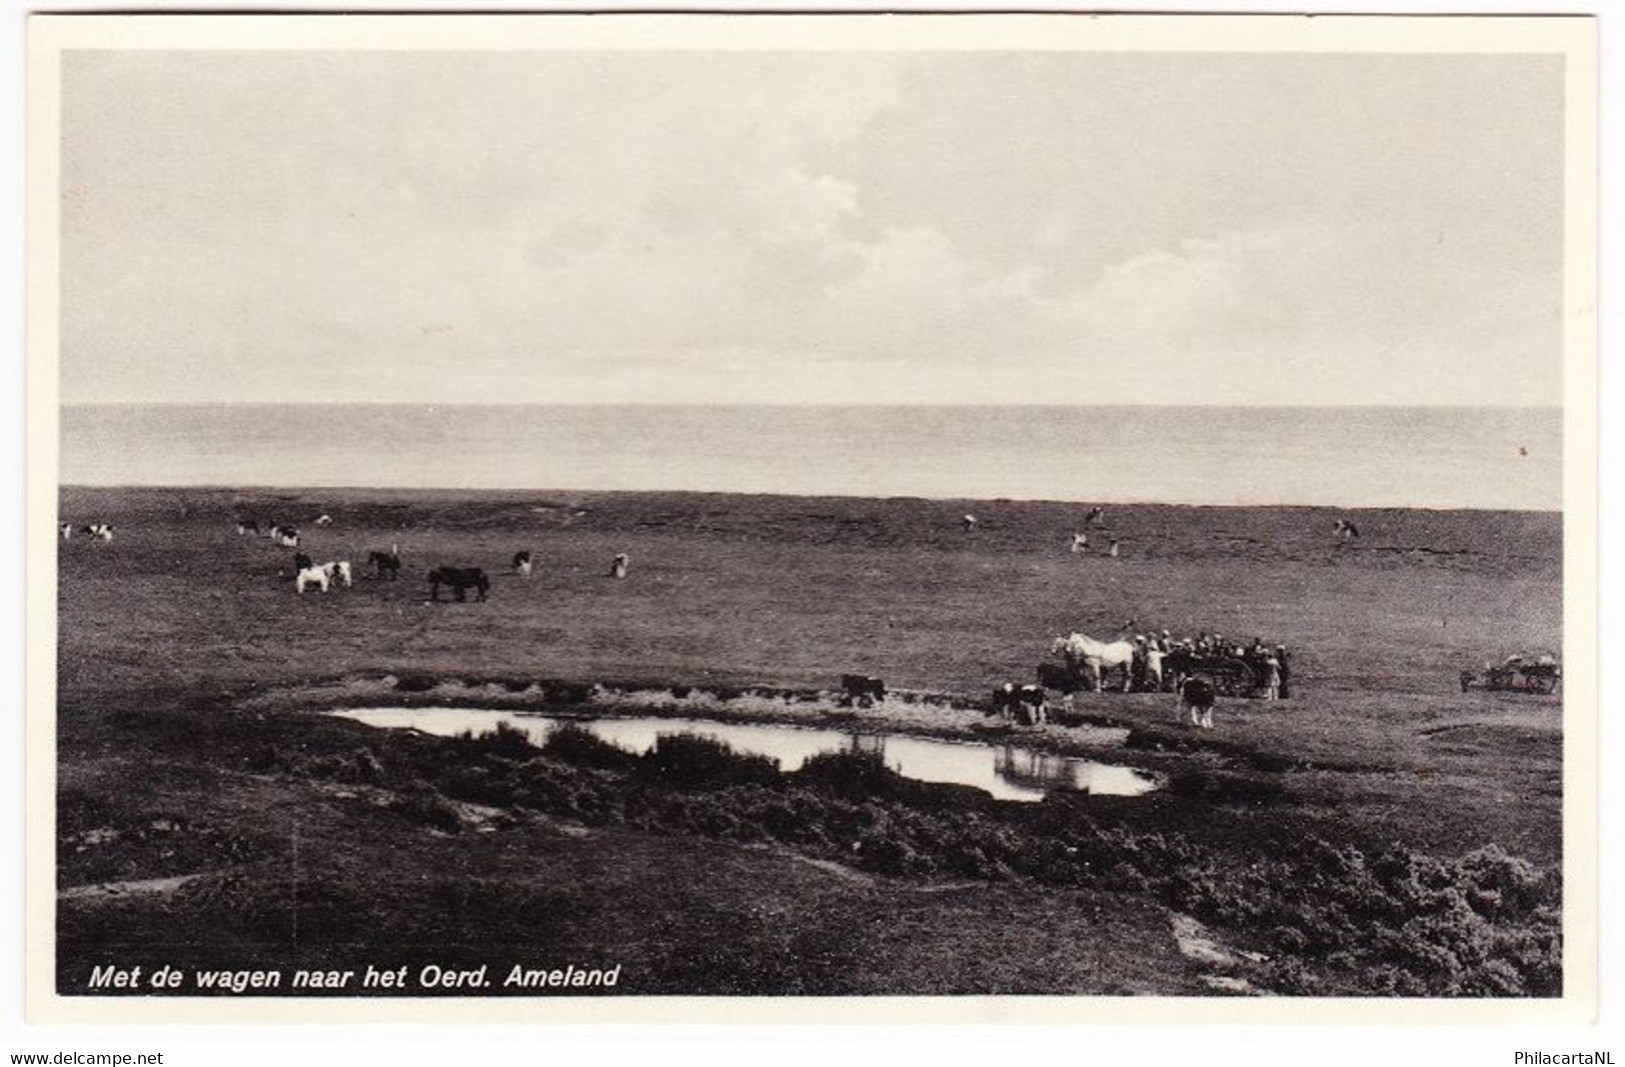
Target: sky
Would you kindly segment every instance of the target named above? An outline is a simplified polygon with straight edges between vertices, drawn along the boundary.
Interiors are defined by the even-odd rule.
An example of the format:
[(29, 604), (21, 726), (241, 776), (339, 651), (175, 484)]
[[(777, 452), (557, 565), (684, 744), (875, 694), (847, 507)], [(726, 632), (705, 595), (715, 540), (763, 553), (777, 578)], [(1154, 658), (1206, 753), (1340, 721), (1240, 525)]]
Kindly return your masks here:
[(1562, 397), (1562, 58), (1553, 56), (1092, 53), (366, 53), (74, 51), (63, 63), (61, 385), (64, 402), (1387, 404), (1559, 404)]

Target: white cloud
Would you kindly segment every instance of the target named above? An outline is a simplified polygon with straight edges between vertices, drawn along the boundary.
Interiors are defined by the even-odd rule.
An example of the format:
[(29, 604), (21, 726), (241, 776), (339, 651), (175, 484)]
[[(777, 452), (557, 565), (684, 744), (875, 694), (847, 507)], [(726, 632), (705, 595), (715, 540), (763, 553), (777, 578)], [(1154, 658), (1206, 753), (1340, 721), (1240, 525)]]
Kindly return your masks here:
[[(65, 110), (64, 393), (71, 399), (681, 399), (1248, 401), (1556, 400), (1556, 261), (1547, 166), (1504, 131), (1505, 100), (1478, 105), (1472, 92), (1439, 113), (1461, 142), (1430, 157), (1425, 129), (1406, 142), (1416, 159), (1367, 159), (1339, 147), (1376, 137), (1373, 115), (1351, 117), (1347, 135), (1326, 121), (1352, 105), (1331, 91), (1299, 103), (1253, 101), (1271, 119), (1251, 141), (1236, 138), (1249, 97), (1223, 97), (1224, 77), (1160, 105), (1119, 77), (1089, 95), (1094, 60), (858, 55), (650, 55), (527, 57), (107, 56), (74, 59)], [(1438, 84), (1483, 89), (1445, 65)], [(1263, 167), (1248, 154), (1265, 143), (1276, 150)]]

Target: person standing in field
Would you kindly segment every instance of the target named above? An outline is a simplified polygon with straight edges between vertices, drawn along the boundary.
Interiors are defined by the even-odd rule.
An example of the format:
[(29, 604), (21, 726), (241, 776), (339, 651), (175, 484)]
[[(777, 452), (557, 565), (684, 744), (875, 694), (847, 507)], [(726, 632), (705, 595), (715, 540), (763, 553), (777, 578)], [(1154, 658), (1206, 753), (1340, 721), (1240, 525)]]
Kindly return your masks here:
[(1289, 686), (1290, 682), (1290, 663), (1285, 645), (1277, 645), (1274, 650), (1274, 657), (1278, 665), (1279, 679), (1279, 689), (1278, 694), (1279, 698), (1284, 699), (1290, 696)]
[(1145, 665), (1145, 685), (1148, 690), (1154, 692), (1162, 692), (1164, 687), (1163, 668), (1163, 660), (1166, 652), (1160, 645), (1159, 641), (1154, 638), (1148, 642), (1144, 653)]
[(1264, 701), (1275, 701), (1279, 699), (1281, 683), (1281, 673), (1279, 661), (1272, 655), (1267, 655), (1263, 662)]

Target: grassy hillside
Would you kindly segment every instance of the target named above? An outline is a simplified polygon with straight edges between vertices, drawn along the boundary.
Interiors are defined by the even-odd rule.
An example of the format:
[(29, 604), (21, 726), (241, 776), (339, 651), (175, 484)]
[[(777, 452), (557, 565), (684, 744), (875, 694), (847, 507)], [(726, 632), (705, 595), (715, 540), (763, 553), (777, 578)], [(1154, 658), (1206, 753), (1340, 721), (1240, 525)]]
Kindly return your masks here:
[[(623, 958), (639, 991), (694, 991), (728, 973), (752, 991), (1211, 991), (1198, 956), (1178, 951), (1172, 921), (1189, 908), (1280, 962), (1285, 953), (1337, 989), (1404, 990), (1372, 963), (1276, 930), (1281, 886), (1237, 882), (1247, 865), (1310, 838), (1338, 850), (1437, 858), (1440, 883), (1553, 871), (1561, 857), (1560, 699), (1458, 691), (1456, 671), (1514, 650), (1561, 645), (1561, 518), (1548, 514), (1144, 506), (1109, 509), (1105, 532), (1123, 539), (1120, 560), (1065, 551), (1086, 509), (1064, 504), (655, 494), (547, 494), (64, 489), (63, 519), (116, 525), (111, 545), (78, 537), (60, 546), (61, 885), (207, 876), (114, 899), (91, 893), (64, 901), (62, 987), (73, 989), (87, 963), (210, 931), (188, 952), (287, 959), (353, 942), (373, 955), (431, 941), (476, 956), (492, 945)], [(743, 793), (712, 800), (744, 829), (722, 832), (661, 802), (627, 812), (625, 782), (568, 794), (610, 798), (579, 811), (534, 784), (509, 782), (511, 763), (550, 781), (572, 763), (530, 752), (486, 768), (505, 787), (480, 796), (446, 742), (311, 720), (311, 707), (410, 700), (394, 680), (635, 682), (653, 685), (832, 687), (844, 671), (882, 675), (890, 686), (975, 700), (994, 683), (1030, 679), (1053, 634), (1076, 629), (1106, 635), (1133, 618), (1137, 627), (1264, 637), (1294, 649), (1294, 700), (1225, 702), (1211, 734), (1179, 729), (1168, 695), (1083, 695), (1072, 719), (1130, 726), (1134, 757), (1183, 784), (1139, 801), (1068, 797), (1019, 815), (984, 806), (1019, 857), (1074, 825), (1146, 849), (1175, 845), (1181, 878), (1103, 880), (1009, 857), (888, 869), (760, 829), (760, 804)], [(401, 580), (295, 597), (289, 551), (234, 533), (238, 516), (299, 525), (310, 556), (363, 562), (369, 549), (398, 544), (407, 563)], [(298, 837), (304, 883), (361, 908), (366, 921), (345, 933), (306, 894), (297, 938), (255, 870), (285, 871)], [(483, 566), (496, 577), (489, 603), (428, 604), (423, 572), (439, 563)], [(958, 800), (927, 793), (897, 799), (906, 847), (931, 855)], [(1555, 874), (1518, 906), (1471, 912), (1497, 929), (1540, 929)], [(704, 942), (707, 930), (728, 931), (726, 959), (700, 968), (648, 948)], [(1077, 929), (1059, 940), (1009, 935), (1007, 916), (1038, 909)], [(866, 716), (951, 735), (979, 727), (910, 707)], [(1490, 845), (1512, 854), (1491, 876), (1447, 866)], [(1342, 879), (1390, 892), (1400, 874), (1356, 867)], [(1271, 876), (1289, 884), (1305, 863), (1348, 864), (1310, 849)], [(1082, 744), (1056, 725), (1024, 740), (1063, 751)], [(531, 582), (501, 573), (521, 547), (538, 560)], [(1443, 929), (1395, 937), (1474, 949)], [(1346, 514), (1364, 536), (1340, 547), (1330, 527)], [(615, 552), (631, 554), (628, 580), (604, 577)], [(1202, 865), (1220, 871), (1213, 892), (1190, 890)], [(1530, 962), (1519, 992), (1553, 980)], [(520, 930), (493, 920), (517, 908), (530, 917)], [(1487, 972), (1497, 951), (1451, 966)], [(1256, 982), (1305, 982), (1277, 966)], [(1442, 980), (1430, 991), (1484, 991)], [(625, 901), (612, 916), (591, 901)], [(1103, 928), (1126, 931), (1120, 951)]]

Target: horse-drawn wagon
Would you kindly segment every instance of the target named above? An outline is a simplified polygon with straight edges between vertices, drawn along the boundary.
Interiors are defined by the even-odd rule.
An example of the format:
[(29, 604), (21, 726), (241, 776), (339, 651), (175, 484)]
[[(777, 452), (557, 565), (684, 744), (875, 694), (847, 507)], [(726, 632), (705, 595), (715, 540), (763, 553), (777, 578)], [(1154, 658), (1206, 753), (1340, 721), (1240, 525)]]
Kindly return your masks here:
[(1163, 664), (1164, 678), (1200, 678), (1208, 681), (1219, 695), (1234, 698), (1250, 698), (1260, 695), (1266, 684), (1268, 668), (1264, 660), (1221, 653), (1205, 653), (1176, 649), (1165, 656)]
[(1475, 687), (1491, 691), (1517, 691), (1544, 694), (1556, 693), (1561, 680), (1561, 664), (1555, 655), (1547, 653), (1534, 655), (1521, 653), (1507, 657), (1501, 664), (1488, 663), (1482, 672), (1463, 670), (1460, 675), (1460, 686), (1464, 693)]

